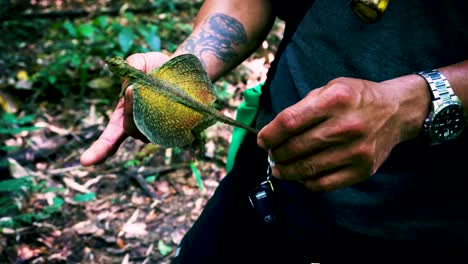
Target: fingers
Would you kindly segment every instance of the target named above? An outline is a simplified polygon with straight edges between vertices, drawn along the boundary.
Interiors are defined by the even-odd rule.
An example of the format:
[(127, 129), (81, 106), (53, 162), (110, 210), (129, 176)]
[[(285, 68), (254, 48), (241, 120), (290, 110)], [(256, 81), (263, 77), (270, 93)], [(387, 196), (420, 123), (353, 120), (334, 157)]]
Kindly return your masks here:
[(345, 143), (327, 148), (313, 155), (311, 155), (303, 159), (288, 163), (277, 163), (273, 169), (273, 176), (286, 180), (301, 180), (318, 178), (342, 167), (352, 167), (357, 175), (365, 174), (370, 175), (373, 167), (374, 154), (374, 150), (366, 144), (356, 143)]
[(313, 95), (314, 94), (309, 94), (309, 95), (293, 106), (287, 108), (278, 114), (276, 118), (262, 129), (259, 133), (257, 142), (260, 147), (268, 149), (274, 148), (286, 140), (310, 127), (318, 124), (327, 119), (327, 114)]
[(310, 190), (315, 191), (324, 191), (326, 192), (331, 191), (348, 186), (362, 181), (366, 178), (357, 175), (353, 169), (349, 167), (345, 167), (321, 178), (315, 179), (308, 179), (303, 182), (304, 186)]
[(131, 86), (129, 87), (128, 87), (125, 93), (124, 105), (124, 109), (123, 113), (124, 117), (124, 124), (123, 122), (124, 129), (128, 135), (132, 137), (140, 140), (147, 143), (150, 142), (139, 130), (136, 126), (135, 123), (133, 116), (133, 87)]
[(126, 131), (130, 134), (132, 134), (133, 130), (135, 130), (135, 126), (133, 118), (133, 87), (131, 86), (126, 89), (124, 99), (124, 109), (123, 113), (124, 117), (124, 123), (123, 123), (125, 131)]
[(327, 120), (314, 127), (313, 129), (307, 129), (302, 132), (287, 139), (269, 151), (270, 157), (276, 162), (280, 163), (293, 161), (318, 152), (330, 146), (339, 145), (348, 142), (352, 142), (364, 136), (364, 127), (362, 123), (362, 119), (355, 115), (350, 115), (346, 117), (335, 117)]
[(323, 87), (311, 91), (304, 99), (280, 112), (277, 117), (259, 132), (257, 143), (262, 147), (268, 149), (274, 148), (289, 138), (307, 129), (312, 129), (319, 124), (332, 117), (338, 117), (354, 111), (354, 109), (360, 101), (360, 93), (349, 84), (345, 84), (342, 77), (341, 81), (333, 81)]
[[(82, 154), (80, 161), (83, 166), (89, 166), (101, 163), (116, 152), (121, 144), (126, 138), (129, 135), (146, 142), (149, 142), (147, 138), (139, 132), (135, 125), (133, 118), (133, 98), (132, 87), (128, 87), (125, 91), (125, 95), (123, 99), (120, 100), (115, 110), (111, 116), (109, 123), (97, 141), (93, 143), (91, 147)], [(149, 52), (147, 53), (140, 53), (129, 56), (126, 60), (129, 64), (136, 68), (145, 72), (148, 72), (169, 60), (169, 56), (158, 52)], [(125, 80), (122, 85), (124, 86), (128, 85)]]
[(84, 166), (89, 166), (101, 163), (107, 158), (115, 153), (119, 147), (122, 142), (126, 139), (127, 135), (124, 130), (123, 121), (123, 100), (120, 100), (117, 106), (110, 119), (109, 123), (97, 141), (92, 144), (92, 146), (83, 153), (80, 159), (80, 163)]
[(148, 52), (146, 53), (137, 53), (130, 56), (126, 59), (127, 62), (134, 67), (142, 71), (147, 72), (148, 72), (164, 63), (165, 62), (169, 60), (168, 56), (162, 53), (158, 52)]

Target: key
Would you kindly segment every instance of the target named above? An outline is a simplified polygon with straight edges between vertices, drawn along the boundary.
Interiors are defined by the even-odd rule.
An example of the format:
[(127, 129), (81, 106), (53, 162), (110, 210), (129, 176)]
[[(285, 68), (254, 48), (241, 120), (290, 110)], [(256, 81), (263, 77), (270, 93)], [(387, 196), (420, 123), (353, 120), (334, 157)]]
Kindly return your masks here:
[(273, 224), (276, 220), (274, 198), (274, 187), (272, 181), (270, 180), (271, 176), (271, 168), (274, 163), (270, 158), (268, 158), (269, 164), (267, 171), (266, 180), (261, 183), (249, 193), (249, 199), (252, 206), (255, 210), (258, 217), (260, 221), (266, 224)]

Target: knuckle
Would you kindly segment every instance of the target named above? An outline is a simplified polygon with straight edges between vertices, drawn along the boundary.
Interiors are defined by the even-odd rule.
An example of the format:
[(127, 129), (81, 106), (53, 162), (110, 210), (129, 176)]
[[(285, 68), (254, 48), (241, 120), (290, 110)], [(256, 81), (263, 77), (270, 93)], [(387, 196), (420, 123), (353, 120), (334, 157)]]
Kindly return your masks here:
[(318, 171), (318, 167), (316, 163), (310, 160), (306, 160), (306, 161), (299, 162), (298, 168), (298, 172), (300, 175), (309, 177), (315, 175)]
[(367, 168), (371, 168), (374, 162), (374, 156), (375, 156), (374, 152), (374, 148), (369, 144), (359, 144), (359, 145), (355, 147), (353, 154), (354, 158), (359, 162), (365, 167)]
[(146, 56), (142, 53), (135, 53), (126, 58), (126, 62), (130, 65), (140, 70), (145, 71), (146, 71)]
[(318, 182), (317, 187), (320, 191), (327, 192), (334, 190), (335, 188), (336, 183), (332, 178), (328, 177), (323, 177), (319, 179), (318, 178), (317, 184)]
[(328, 93), (326, 97), (328, 99), (328, 103), (332, 105), (341, 106), (347, 106), (353, 100), (354, 96), (354, 92), (352, 86), (346, 83), (337, 81), (337, 82), (332, 83), (329, 88)]
[(328, 84), (329, 85), (337, 84), (337, 83), (339, 84), (348, 83), (350, 79), (351, 78), (345, 77), (338, 77), (334, 79), (329, 81)]
[(285, 129), (287, 130), (296, 128), (299, 124), (298, 115), (298, 113), (290, 108), (287, 108), (278, 114), (277, 120), (280, 126)]
[(346, 122), (343, 122), (341, 127), (343, 132), (350, 135), (358, 136), (362, 136), (365, 134), (366, 130), (366, 125), (367, 125), (362, 118), (356, 117), (351, 117), (346, 120)]
[(287, 148), (287, 152), (290, 153), (294, 153), (301, 152), (304, 146), (304, 143), (297, 137), (293, 137), (288, 140)]
[(337, 84), (334, 93), (335, 100), (339, 103), (346, 103), (350, 101), (351, 98), (352, 100), (353, 94), (353, 90), (351, 86), (347, 84), (341, 83), (339, 84)]

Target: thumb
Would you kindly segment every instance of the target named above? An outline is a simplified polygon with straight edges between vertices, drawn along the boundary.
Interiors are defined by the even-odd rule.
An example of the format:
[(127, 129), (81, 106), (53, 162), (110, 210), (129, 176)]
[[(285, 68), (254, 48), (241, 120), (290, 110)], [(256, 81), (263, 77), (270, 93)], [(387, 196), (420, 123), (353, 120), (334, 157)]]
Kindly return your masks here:
[(115, 110), (111, 116), (109, 123), (101, 135), (96, 142), (95, 142), (81, 155), (80, 162), (83, 166), (88, 166), (95, 165), (101, 163), (116, 152), (121, 144), (127, 137), (123, 127), (123, 100), (120, 100)]

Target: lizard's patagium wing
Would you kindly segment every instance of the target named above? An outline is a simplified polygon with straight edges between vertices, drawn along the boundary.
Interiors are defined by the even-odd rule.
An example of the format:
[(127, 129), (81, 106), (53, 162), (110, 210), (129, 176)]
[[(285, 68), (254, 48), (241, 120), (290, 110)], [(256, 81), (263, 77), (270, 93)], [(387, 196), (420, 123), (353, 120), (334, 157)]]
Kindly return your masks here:
[[(147, 86), (137, 82), (134, 86), (133, 104), (134, 118), (137, 128), (152, 142), (160, 145), (164, 147), (172, 147), (188, 145), (193, 142), (194, 138), (192, 130), (197, 124), (210, 118), (184, 105), (174, 101), (174, 95), (167, 91), (161, 92), (163, 88)], [(216, 98), (212, 83), (198, 58), (191, 54), (185, 54), (173, 58), (158, 68), (152, 70), (149, 74), (153, 77), (162, 81), (162, 85), (170, 85), (172, 89), (177, 89), (182, 91), (189, 96), (203, 104), (209, 106), (213, 104)]]
[(153, 70), (149, 74), (156, 78), (160, 79), (172, 84), (186, 93), (193, 98), (206, 105), (212, 105), (216, 99), (216, 94), (214, 90), (213, 85), (208, 75), (199, 59), (194, 54), (184, 54), (173, 58), (160, 67)]

